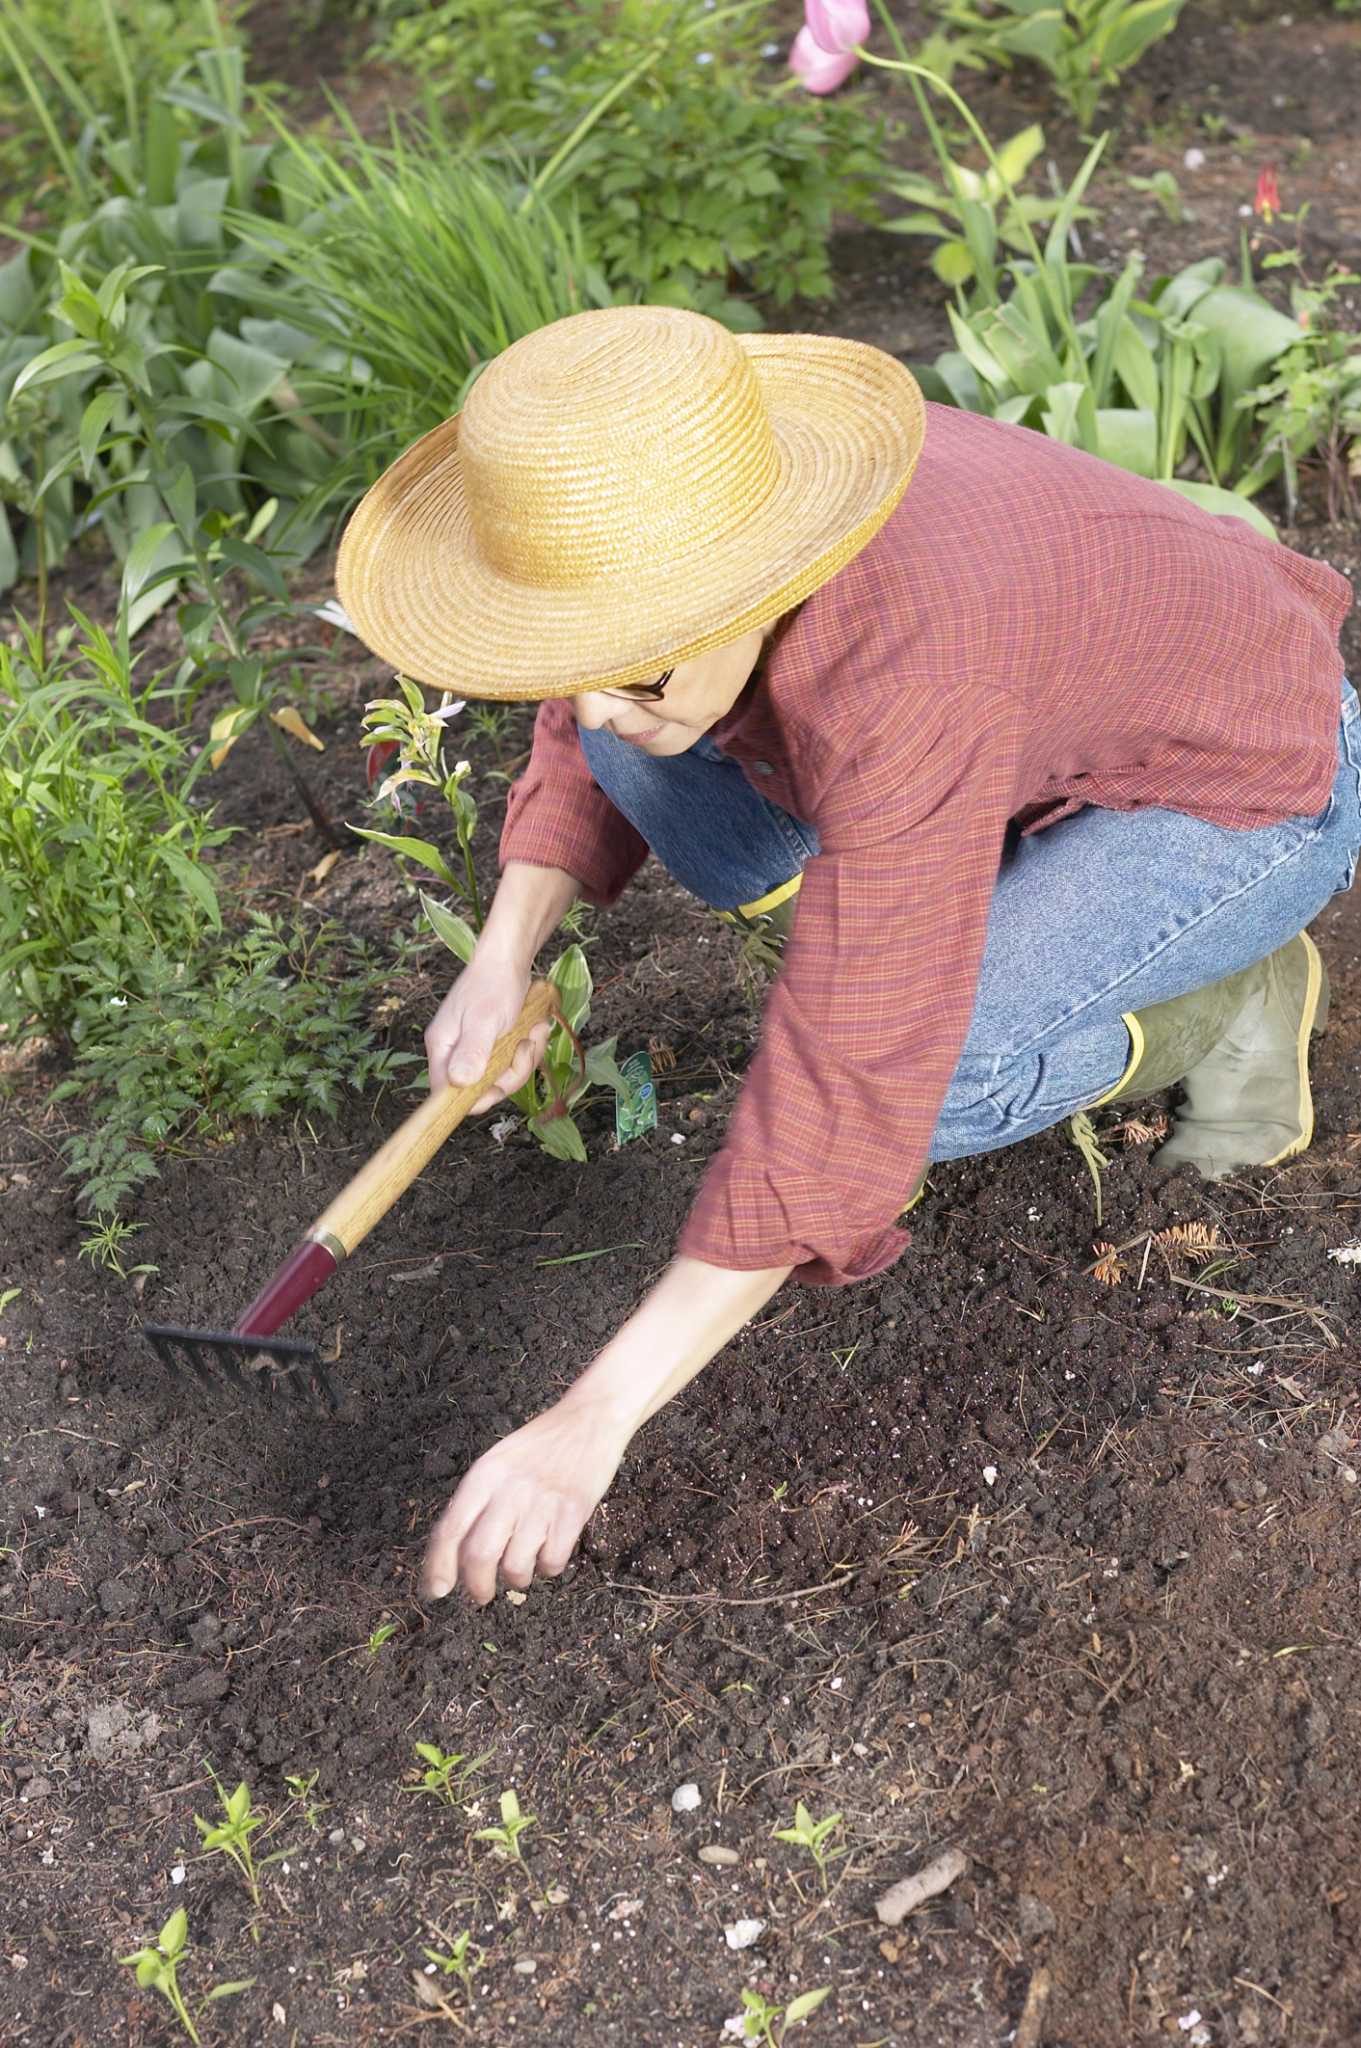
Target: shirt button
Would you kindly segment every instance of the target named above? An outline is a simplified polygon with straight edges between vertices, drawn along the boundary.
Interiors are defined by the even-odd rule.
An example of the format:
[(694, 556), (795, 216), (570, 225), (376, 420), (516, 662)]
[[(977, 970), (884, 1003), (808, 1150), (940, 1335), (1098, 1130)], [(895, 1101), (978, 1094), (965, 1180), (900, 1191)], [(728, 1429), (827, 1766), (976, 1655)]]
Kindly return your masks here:
[(771, 775), (774, 771), (771, 763), (757, 760), (752, 764), (755, 772), (762, 775)]

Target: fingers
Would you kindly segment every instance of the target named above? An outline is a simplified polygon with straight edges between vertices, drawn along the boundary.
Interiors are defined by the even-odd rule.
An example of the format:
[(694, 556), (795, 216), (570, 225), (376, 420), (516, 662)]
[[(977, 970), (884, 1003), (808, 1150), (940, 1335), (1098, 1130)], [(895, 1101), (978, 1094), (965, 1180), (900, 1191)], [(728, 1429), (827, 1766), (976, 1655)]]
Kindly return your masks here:
[(525, 1494), (505, 1493), (490, 1497), (480, 1488), (467, 1490), (466, 1480), (431, 1531), (420, 1579), (420, 1597), (429, 1600), (444, 1598), (460, 1583), (474, 1603), (483, 1607), (496, 1596), (498, 1576), (517, 1590), (528, 1589), (536, 1575), (555, 1578), (565, 1569), (580, 1533), (581, 1517), (563, 1503), (554, 1509)]
[(526, 1039), (521, 1041), (509, 1066), (494, 1085), (474, 1104), (474, 1113), (479, 1113), (495, 1105), (521, 1088), (541, 1061), (553, 1026), (551, 1020), (534, 1028)]

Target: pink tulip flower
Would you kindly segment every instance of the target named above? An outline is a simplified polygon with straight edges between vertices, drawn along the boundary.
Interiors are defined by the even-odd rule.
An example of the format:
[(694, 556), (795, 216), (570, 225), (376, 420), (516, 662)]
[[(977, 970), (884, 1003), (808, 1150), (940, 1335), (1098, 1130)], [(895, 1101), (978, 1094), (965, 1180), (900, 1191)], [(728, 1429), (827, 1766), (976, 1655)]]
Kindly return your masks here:
[(841, 86), (856, 68), (858, 60), (853, 49), (833, 54), (823, 49), (815, 39), (809, 27), (805, 25), (799, 32), (790, 51), (789, 67), (809, 92), (819, 96), (829, 94)]
[(870, 28), (867, 0), (805, 0), (805, 25), (813, 40), (824, 53), (841, 55), (851, 52), (868, 39)]

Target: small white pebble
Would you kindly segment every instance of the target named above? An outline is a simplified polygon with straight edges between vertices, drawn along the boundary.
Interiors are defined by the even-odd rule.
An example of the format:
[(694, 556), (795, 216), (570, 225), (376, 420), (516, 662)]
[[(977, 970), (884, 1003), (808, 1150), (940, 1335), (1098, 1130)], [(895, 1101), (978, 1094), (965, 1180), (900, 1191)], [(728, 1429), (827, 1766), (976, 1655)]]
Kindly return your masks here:
[(1184, 2031), (1188, 2031), (1200, 2024), (1202, 2017), (1198, 2009), (1193, 2008), (1190, 2012), (1178, 2018), (1178, 2027)]
[(686, 1140), (685, 1134), (679, 1133), (673, 1133), (671, 1139), (673, 1145), (680, 1146), (685, 1144)]
[(753, 1945), (759, 1938), (767, 1923), (760, 1919), (740, 1919), (724, 1927), (725, 1940), (730, 1949), (736, 1951), (745, 1949)]
[(1185, 151), (1183, 160), (1185, 168), (1190, 171), (1194, 171), (1203, 167), (1206, 161), (1205, 152), (1198, 147), (1191, 147)]
[(184, 1884), (186, 1876), (186, 1867), (182, 1862), (171, 1867), (169, 1875), (172, 1885), (177, 1886)]
[(986, 1485), (990, 1488), (995, 1485), (998, 1475), (998, 1468), (992, 1464), (983, 1468), (983, 1477)]
[(683, 1813), (693, 1811), (700, 1806), (702, 1796), (697, 1783), (687, 1781), (673, 1791), (671, 1802), (674, 1811)]

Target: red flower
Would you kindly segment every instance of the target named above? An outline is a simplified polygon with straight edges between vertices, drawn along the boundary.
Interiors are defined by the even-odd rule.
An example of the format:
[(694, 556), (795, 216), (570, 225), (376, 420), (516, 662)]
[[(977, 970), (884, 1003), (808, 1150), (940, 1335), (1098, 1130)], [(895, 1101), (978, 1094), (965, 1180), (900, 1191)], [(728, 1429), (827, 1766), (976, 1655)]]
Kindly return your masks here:
[(1275, 165), (1268, 165), (1261, 170), (1258, 178), (1254, 203), (1254, 212), (1270, 225), (1275, 214), (1281, 212)]

